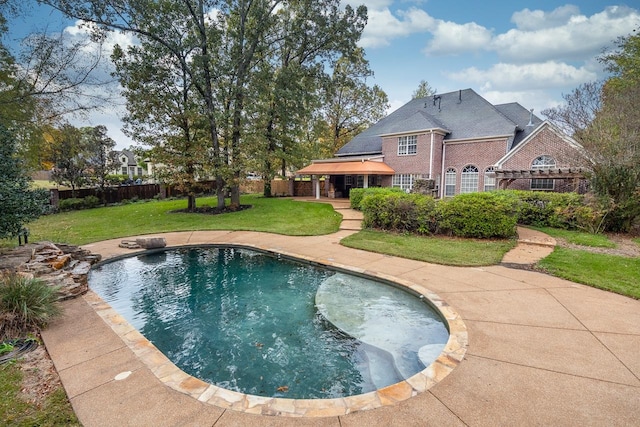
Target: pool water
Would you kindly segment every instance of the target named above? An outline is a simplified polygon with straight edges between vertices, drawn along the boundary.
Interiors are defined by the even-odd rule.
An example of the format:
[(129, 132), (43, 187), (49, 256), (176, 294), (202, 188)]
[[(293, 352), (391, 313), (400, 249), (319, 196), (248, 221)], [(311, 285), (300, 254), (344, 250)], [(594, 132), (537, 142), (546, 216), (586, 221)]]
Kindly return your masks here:
[(92, 270), (89, 277), (90, 287), (182, 370), (209, 383), (238, 392), (262, 396), (313, 399), (331, 398), (362, 394), (397, 382), (420, 371), (438, 356), (447, 342), (448, 332), (440, 316), (416, 296), (386, 284), (244, 248), (224, 248), (208, 247), (170, 250), (146, 254), (106, 263)]

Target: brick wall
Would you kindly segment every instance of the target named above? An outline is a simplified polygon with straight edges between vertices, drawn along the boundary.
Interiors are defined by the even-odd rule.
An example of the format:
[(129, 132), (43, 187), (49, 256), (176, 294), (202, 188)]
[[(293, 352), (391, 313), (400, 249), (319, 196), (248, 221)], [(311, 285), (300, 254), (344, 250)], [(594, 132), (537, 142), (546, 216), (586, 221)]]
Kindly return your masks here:
[[(572, 147), (555, 132), (548, 127), (545, 127), (526, 144), (515, 151), (513, 156), (506, 160), (499, 168), (506, 170), (527, 170), (531, 169), (533, 160), (542, 155), (547, 155), (552, 157), (556, 162), (556, 168), (562, 169), (582, 166), (581, 155), (576, 149)], [(560, 192), (575, 191), (583, 192), (586, 191), (586, 184), (584, 181), (577, 183), (571, 180), (555, 180), (554, 187), (554, 191)], [(531, 185), (530, 179), (522, 179), (513, 181), (507, 188), (510, 189), (529, 190)]]
[(487, 168), (493, 165), (506, 154), (507, 144), (507, 139), (494, 139), (496, 140), (471, 141), (463, 143), (450, 143), (446, 144), (445, 153), (445, 163), (444, 167), (445, 173), (448, 168), (454, 168), (456, 171), (456, 194), (460, 193), (461, 175), (462, 169), (466, 166), (471, 165), (476, 166), (479, 172), (478, 185), (478, 191), (483, 191), (484, 187), (484, 173)]
[[(392, 168), (398, 174), (416, 174), (430, 176), (434, 179), (439, 179), (441, 173), (442, 151), (442, 142), (445, 136), (437, 133), (433, 133), (433, 160), (431, 160), (431, 133), (417, 135), (417, 150), (416, 154), (398, 156), (398, 136), (383, 138), (382, 149), (382, 153), (384, 156), (384, 162)], [(391, 177), (385, 177), (382, 182), (383, 186), (391, 186)], [(433, 171), (429, 170), (431, 165), (433, 166)]]
[(501, 168), (507, 170), (519, 169), (526, 170), (530, 169), (534, 159), (542, 155), (549, 155), (555, 159), (557, 168), (579, 167), (579, 153), (564, 140), (548, 127), (540, 131), (537, 135), (520, 148), (516, 147), (516, 153), (502, 164)]
[(428, 134), (421, 134), (417, 135), (417, 141), (416, 154), (404, 155), (398, 156), (398, 137), (396, 136), (383, 138), (382, 147), (382, 153), (384, 156), (384, 162), (392, 168), (398, 174), (428, 174), (431, 137), (429, 132)]

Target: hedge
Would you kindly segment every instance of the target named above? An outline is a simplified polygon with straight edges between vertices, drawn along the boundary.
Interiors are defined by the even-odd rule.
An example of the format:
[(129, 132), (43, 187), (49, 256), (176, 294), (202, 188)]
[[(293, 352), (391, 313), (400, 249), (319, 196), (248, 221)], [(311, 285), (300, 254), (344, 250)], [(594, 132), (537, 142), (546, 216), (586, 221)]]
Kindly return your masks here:
[(369, 195), (378, 194), (392, 194), (399, 193), (406, 194), (402, 189), (395, 187), (372, 187), (370, 188), (352, 188), (349, 193), (350, 203), (350, 208), (357, 210), (361, 210), (361, 203), (364, 197)]
[(439, 219), (438, 228), (440, 233), (449, 234), (459, 237), (482, 238), (509, 238), (515, 236), (517, 232), (516, 226), (517, 222), (518, 201), (511, 197), (506, 197), (498, 192), (484, 192), (476, 193), (460, 194), (451, 199), (442, 200), (436, 205)]
[(407, 194), (403, 192), (393, 192), (389, 193), (378, 192), (365, 195), (367, 196), (362, 199), (361, 206), (363, 213), (363, 223), (364, 227), (422, 234), (430, 234), (435, 232), (437, 223), (436, 210), (436, 203), (433, 197), (419, 194)]

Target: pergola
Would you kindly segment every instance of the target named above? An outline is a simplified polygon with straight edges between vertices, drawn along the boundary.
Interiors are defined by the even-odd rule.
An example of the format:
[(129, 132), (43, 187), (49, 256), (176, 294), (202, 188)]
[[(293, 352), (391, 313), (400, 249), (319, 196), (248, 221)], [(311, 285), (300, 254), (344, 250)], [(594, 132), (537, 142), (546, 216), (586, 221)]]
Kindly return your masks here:
[(568, 168), (564, 169), (542, 169), (520, 170), (495, 170), (491, 173), (495, 174), (497, 188), (501, 189), (505, 189), (514, 181), (518, 179), (556, 179), (573, 180), (577, 183), (581, 179), (585, 179), (585, 172), (583, 168)]

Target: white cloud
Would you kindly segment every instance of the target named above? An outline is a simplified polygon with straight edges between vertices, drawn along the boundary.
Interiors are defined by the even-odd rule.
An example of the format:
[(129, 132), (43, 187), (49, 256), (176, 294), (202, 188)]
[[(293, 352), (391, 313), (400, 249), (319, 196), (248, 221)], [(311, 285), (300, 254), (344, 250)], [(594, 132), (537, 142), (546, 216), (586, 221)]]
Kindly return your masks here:
[(489, 48), (492, 38), (492, 32), (486, 28), (473, 22), (464, 24), (459, 24), (451, 22), (438, 21), (435, 29), (432, 33), (434, 37), (428, 44), (424, 51), (426, 54), (439, 55), (456, 54), (471, 51), (485, 50)]
[(566, 5), (557, 8), (551, 12), (547, 12), (540, 10), (529, 10), (528, 8), (513, 14), (511, 21), (516, 24), (517, 28), (523, 31), (533, 31), (545, 28), (551, 28), (561, 26), (567, 23), (571, 17), (581, 14), (578, 7), (574, 5)]
[(362, 37), (359, 44), (365, 48), (375, 48), (389, 45), (394, 39), (408, 36), (415, 33), (425, 32), (434, 25), (435, 20), (422, 10), (413, 8), (406, 11), (400, 11), (396, 17), (388, 8), (380, 10), (373, 9), (368, 11), (368, 23), (364, 30)]
[(534, 114), (543, 119), (546, 118), (540, 113), (545, 109), (558, 106), (560, 102), (546, 91), (542, 90), (505, 91), (507, 92), (497, 91), (486, 91), (480, 90), (478, 93), (494, 105), (516, 102), (528, 109), (534, 108)]
[(486, 89), (505, 91), (519, 90), (523, 88), (532, 89), (544, 89), (576, 86), (584, 82), (596, 80), (597, 74), (583, 67), (579, 68), (560, 62), (549, 61), (542, 63), (528, 64), (522, 65), (503, 63), (496, 64), (487, 69), (479, 69), (475, 67), (468, 68), (459, 72), (455, 72), (448, 75), (451, 79), (464, 82), (472, 82)]
[[(114, 66), (110, 59), (111, 55), (116, 44), (124, 48), (137, 44), (137, 40), (133, 35), (120, 32), (108, 32), (101, 45), (91, 41), (92, 26), (82, 21), (76, 21), (74, 25), (66, 27), (63, 32), (69, 43), (84, 43), (83, 50), (86, 56), (86, 64), (90, 63), (91, 59), (101, 55), (100, 65), (94, 70), (92, 80), (93, 84), (83, 88), (83, 93), (87, 96), (100, 101), (98, 107), (79, 116), (69, 117), (69, 121), (76, 127), (103, 125), (107, 127), (109, 136), (115, 140), (118, 148), (124, 148), (132, 145), (133, 141), (122, 132), (122, 123), (119, 119), (126, 114), (125, 102), (120, 93), (120, 85), (112, 79), (111, 74), (114, 70)], [(97, 84), (100, 82), (110, 82), (103, 84)]]
[[(556, 10), (547, 15), (538, 11), (532, 12), (525, 10), (515, 19), (518, 27), (496, 37), (493, 41), (491, 47), (503, 60), (513, 62), (536, 62), (555, 59), (565, 60), (584, 59), (598, 55), (604, 46), (610, 45), (611, 41), (621, 35), (627, 35), (640, 25), (640, 13), (636, 10), (623, 6), (611, 6), (601, 12), (588, 17), (574, 13), (568, 16), (569, 8), (561, 13)], [(524, 16), (536, 16), (541, 15), (533, 21), (544, 21), (549, 20), (550, 24), (541, 28), (530, 28), (531, 26), (523, 24)], [(563, 26), (558, 22), (562, 16), (566, 21)]]

